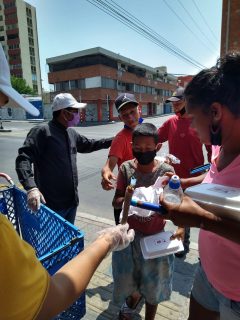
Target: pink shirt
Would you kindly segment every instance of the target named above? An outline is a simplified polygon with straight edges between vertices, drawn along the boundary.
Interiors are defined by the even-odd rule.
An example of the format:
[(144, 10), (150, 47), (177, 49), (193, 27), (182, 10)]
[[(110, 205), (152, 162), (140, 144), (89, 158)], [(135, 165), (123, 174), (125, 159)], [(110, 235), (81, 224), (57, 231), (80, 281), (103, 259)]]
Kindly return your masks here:
[[(228, 298), (236, 301), (240, 301), (240, 245), (213, 233), (204, 230), (200, 230), (199, 237), (199, 248), (201, 263), (209, 281), (213, 286), (218, 291)], [(209, 171), (203, 182), (226, 185), (227, 186), (240, 188), (240, 155), (236, 158), (225, 168), (219, 172), (218, 172), (215, 161), (220, 149), (216, 147), (213, 151), (213, 161)]]

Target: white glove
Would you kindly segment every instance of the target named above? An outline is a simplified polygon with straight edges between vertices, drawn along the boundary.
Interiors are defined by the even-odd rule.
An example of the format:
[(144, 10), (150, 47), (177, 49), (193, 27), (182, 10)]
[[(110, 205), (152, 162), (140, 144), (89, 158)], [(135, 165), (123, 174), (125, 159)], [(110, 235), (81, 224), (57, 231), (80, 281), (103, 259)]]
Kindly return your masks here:
[(110, 244), (110, 251), (119, 251), (127, 247), (131, 241), (132, 242), (134, 239), (135, 233), (133, 229), (128, 230), (129, 226), (126, 222), (126, 224), (120, 224), (114, 227), (107, 228), (97, 233), (100, 234), (100, 237), (104, 237)]
[(35, 187), (27, 191), (27, 201), (29, 209), (35, 212), (35, 211), (39, 210), (41, 202), (45, 204), (46, 202), (43, 196), (39, 190), (39, 189)]

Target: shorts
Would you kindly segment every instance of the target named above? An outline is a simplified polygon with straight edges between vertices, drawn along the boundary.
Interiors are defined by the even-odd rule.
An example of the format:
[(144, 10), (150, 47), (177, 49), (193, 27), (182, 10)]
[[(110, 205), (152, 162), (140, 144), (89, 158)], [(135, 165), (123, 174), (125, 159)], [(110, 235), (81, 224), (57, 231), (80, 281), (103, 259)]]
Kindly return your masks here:
[(192, 290), (192, 294), (195, 300), (206, 309), (220, 313), (220, 320), (240, 320), (240, 301), (234, 301), (229, 299), (224, 296), (213, 287), (209, 282), (203, 269), (200, 263), (196, 272)]
[(141, 237), (137, 232), (134, 241), (126, 248), (124, 250), (113, 252), (112, 257), (112, 264), (114, 284), (113, 299), (115, 303), (123, 303), (128, 296), (137, 291), (142, 295), (149, 304), (156, 305), (162, 301), (169, 300), (172, 290), (172, 281), (174, 265), (174, 255), (170, 255), (153, 259), (145, 260), (142, 255), (140, 244)]

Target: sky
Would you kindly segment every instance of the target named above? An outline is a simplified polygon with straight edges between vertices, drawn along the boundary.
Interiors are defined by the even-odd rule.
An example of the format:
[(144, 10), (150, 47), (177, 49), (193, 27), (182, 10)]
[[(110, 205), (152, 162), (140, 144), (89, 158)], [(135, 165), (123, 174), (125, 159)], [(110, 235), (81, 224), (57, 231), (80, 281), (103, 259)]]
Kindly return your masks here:
[[(48, 69), (46, 59), (57, 56), (96, 47), (101, 47), (151, 67), (167, 66), (167, 73), (176, 74), (196, 74), (200, 69), (172, 54), (130, 28), (98, 8), (86, 0), (25, 0), (36, 8), (41, 69), (43, 87), (47, 92), (50, 88), (47, 77)], [(113, 0), (107, 0), (108, 2), (122, 7), (124, 11), (132, 15), (170, 43), (186, 54), (204, 67), (210, 67), (214, 65), (220, 54), (221, 22), (222, 14), (222, 0)], [(90, 0), (97, 5), (97, 0)]]

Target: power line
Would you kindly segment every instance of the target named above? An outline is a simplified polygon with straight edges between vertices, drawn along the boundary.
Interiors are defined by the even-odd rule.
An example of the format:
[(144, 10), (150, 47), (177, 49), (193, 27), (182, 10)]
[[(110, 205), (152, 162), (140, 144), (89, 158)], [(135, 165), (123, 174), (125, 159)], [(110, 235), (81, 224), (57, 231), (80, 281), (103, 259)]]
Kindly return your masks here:
[(198, 30), (205, 38), (216, 50), (216, 46), (213, 43), (202, 30), (201, 28), (193, 18), (191, 14), (186, 8), (181, 1), (182, 0), (176, 0), (178, 1), (180, 6), (182, 7), (189, 17)]
[(218, 40), (214, 33), (210, 27), (207, 21), (204, 17), (197, 5), (195, 1), (196, 0), (192, 0), (197, 10), (205, 23), (211, 33), (217, 42)]
[[(123, 17), (126, 18), (127, 15), (129, 17), (128, 21), (132, 23), (133, 23), (133, 20), (139, 25), (141, 26), (141, 30), (146, 33), (150, 34), (153, 38), (157, 39), (158, 41), (161, 40), (167, 46), (172, 49), (177, 53), (188, 58), (190, 60), (198, 64), (200, 64), (198, 62), (178, 48), (171, 43), (160, 35), (155, 31), (149, 27), (140, 20), (127, 11), (122, 7), (112, 0), (111, 1), (111, 3), (112, 7), (116, 8), (115, 12), (117, 13), (121, 12)], [(109, 3), (109, 0), (105, 0), (105, 2)], [(201, 67), (205, 67), (203, 66), (201, 65)], [(149, 32), (145, 31), (148, 30)], [(152, 32), (153, 35), (151, 35)], [(100, 1), (102, 0), (98, 0)]]
[(189, 64), (191, 64), (199, 69), (206, 68), (195, 60), (173, 45), (153, 30), (144, 24), (138, 19), (132, 15), (126, 10), (121, 7), (113, 1), (110, 2), (106, 0), (86, 0), (90, 3), (101, 10), (114, 18), (132, 29), (147, 39), (156, 44), (162, 48), (168, 51), (172, 54), (183, 60)]
[(207, 49), (212, 51), (212, 49), (205, 44), (201, 39), (202, 38), (199, 38), (197, 34), (190, 29), (189, 27), (183, 20), (170, 5), (166, 0), (163, 0), (163, 1), (165, 4), (175, 15), (181, 22), (190, 32), (191, 33), (195, 36), (193, 37), (196, 37)]

